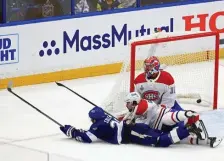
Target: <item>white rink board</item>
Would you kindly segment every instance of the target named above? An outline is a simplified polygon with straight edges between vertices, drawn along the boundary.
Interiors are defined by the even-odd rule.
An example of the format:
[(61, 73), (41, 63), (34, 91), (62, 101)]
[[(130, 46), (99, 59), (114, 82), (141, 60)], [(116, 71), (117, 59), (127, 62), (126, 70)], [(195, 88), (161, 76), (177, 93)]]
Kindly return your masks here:
[[(130, 12), (88, 17), (63, 20), (52, 22), (47, 22), (17, 26), (5, 27), (0, 28), (1, 35), (5, 35), (14, 34), (18, 35), (18, 39), (11, 39), (11, 46), (7, 45), (1, 50), (4, 52), (17, 49), (18, 57), (12, 57), (12, 55), (5, 56), (1, 61), (0, 70), (0, 77), (4, 78), (45, 73), (69, 69), (108, 64), (124, 61), (122, 60), (129, 55), (129, 51), (127, 43), (130, 38), (134, 38), (136, 33), (153, 34), (155, 28), (161, 28), (169, 30), (171, 32), (185, 31), (185, 20), (182, 20), (184, 16), (203, 14), (208, 14), (206, 21), (205, 30), (210, 31), (209, 25), (210, 19), (215, 13), (215, 15), (219, 14), (215, 22), (218, 29), (222, 29), (224, 25), (224, 17), (223, 15), (224, 1), (216, 1), (218, 2), (213, 2), (170, 7), (152, 9), (135, 11)], [(40, 51), (44, 50), (44, 56), (40, 57)], [(46, 54), (48, 49), (52, 49), (52, 55), (49, 50), (49, 56)], [(198, 22), (197, 17), (191, 21), (193, 23)], [(44, 40), (49, 44), (44, 47)], [(207, 46), (211, 44), (211, 42), (206, 42)], [(51, 48), (51, 41), (54, 40), (53, 44)], [(199, 30), (195, 27), (194, 31)], [(58, 55), (54, 54), (55, 50)], [(145, 16), (150, 14), (150, 17)], [(148, 17), (146, 18), (141, 18), (139, 17)]]

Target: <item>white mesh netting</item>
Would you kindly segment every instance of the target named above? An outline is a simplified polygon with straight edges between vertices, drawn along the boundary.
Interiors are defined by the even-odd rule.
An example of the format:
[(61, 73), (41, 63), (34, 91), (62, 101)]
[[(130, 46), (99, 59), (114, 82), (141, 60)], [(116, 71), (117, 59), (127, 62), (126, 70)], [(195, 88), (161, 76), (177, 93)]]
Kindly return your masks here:
[[(162, 43), (159, 42), (160, 38), (171, 37), (175, 36), (188, 35), (193, 33), (168, 33), (160, 32), (146, 37), (142, 37), (137, 39), (131, 40), (129, 44), (143, 40), (156, 39), (159, 41), (154, 44), (146, 44), (136, 47), (135, 53), (134, 57), (131, 58), (135, 60), (135, 78), (139, 73), (143, 72), (143, 63), (144, 59), (148, 57), (153, 55), (158, 57), (161, 63), (161, 68), (171, 73), (175, 80), (177, 97), (178, 100), (183, 103), (191, 103), (196, 104), (200, 106), (204, 106), (211, 107), (213, 104), (214, 89), (215, 57), (215, 43), (216, 37), (212, 36), (173, 41)], [(118, 115), (126, 112), (124, 101), (125, 97), (130, 90), (130, 69), (130, 61), (131, 57), (129, 52), (127, 56), (123, 62), (122, 67), (117, 80), (112, 90), (106, 99), (103, 101), (102, 106), (109, 112), (113, 113), (114, 115)], [(200, 103), (195, 102), (199, 99), (203, 101)]]

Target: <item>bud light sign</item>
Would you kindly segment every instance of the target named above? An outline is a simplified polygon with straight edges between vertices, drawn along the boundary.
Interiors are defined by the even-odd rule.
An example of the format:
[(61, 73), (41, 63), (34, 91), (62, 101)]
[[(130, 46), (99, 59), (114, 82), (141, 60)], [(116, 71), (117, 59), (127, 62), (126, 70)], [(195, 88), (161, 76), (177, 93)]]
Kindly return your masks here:
[(17, 34), (11, 34), (9, 35), (4, 35), (0, 36), (0, 65), (6, 64), (17, 63), (19, 62), (19, 35)]

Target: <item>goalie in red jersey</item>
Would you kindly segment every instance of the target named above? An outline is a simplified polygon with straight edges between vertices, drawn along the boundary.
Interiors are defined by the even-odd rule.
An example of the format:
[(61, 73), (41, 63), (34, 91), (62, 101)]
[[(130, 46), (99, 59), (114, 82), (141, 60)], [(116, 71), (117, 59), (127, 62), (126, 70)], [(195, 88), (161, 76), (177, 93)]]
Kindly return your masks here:
[(183, 110), (176, 100), (175, 86), (175, 82), (174, 79), (171, 74), (166, 71), (160, 69), (160, 62), (158, 58), (154, 56), (145, 59), (144, 62), (144, 72), (140, 74), (136, 77), (134, 81), (135, 89), (141, 96), (144, 99), (152, 101), (159, 105), (162, 105), (168, 107), (166, 108), (171, 108), (177, 110)]

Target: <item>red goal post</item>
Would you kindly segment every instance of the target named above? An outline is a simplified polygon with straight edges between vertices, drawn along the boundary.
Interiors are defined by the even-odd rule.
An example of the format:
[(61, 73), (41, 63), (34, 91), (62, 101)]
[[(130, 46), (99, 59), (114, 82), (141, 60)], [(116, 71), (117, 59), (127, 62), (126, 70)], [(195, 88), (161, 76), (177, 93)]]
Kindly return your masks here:
[(220, 37), (218, 32), (199, 32), (201, 33), (186, 34), (175, 36), (170, 36), (159, 38), (147, 39), (137, 40), (133, 40), (130, 44), (131, 55), (130, 58), (130, 91), (133, 91), (134, 89), (134, 82), (133, 84), (136, 75), (135, 75), (137, 48), (138, 47), (142, 47), (140, 46), (146, 45), (162, 43), (166, 43), (178, 41), (194, 39), (200, 38), (211, 37), (215, 37), (214, 46), (214, 53), (213, 51), (214, 57), (214, 74), (212, 79), (214, 79), (214, 83), (213, 92), (214, 90), (213, 97), (213, 109), (217, 109), (218, 88), (218, 80), (219, 60), (219, 49)]

